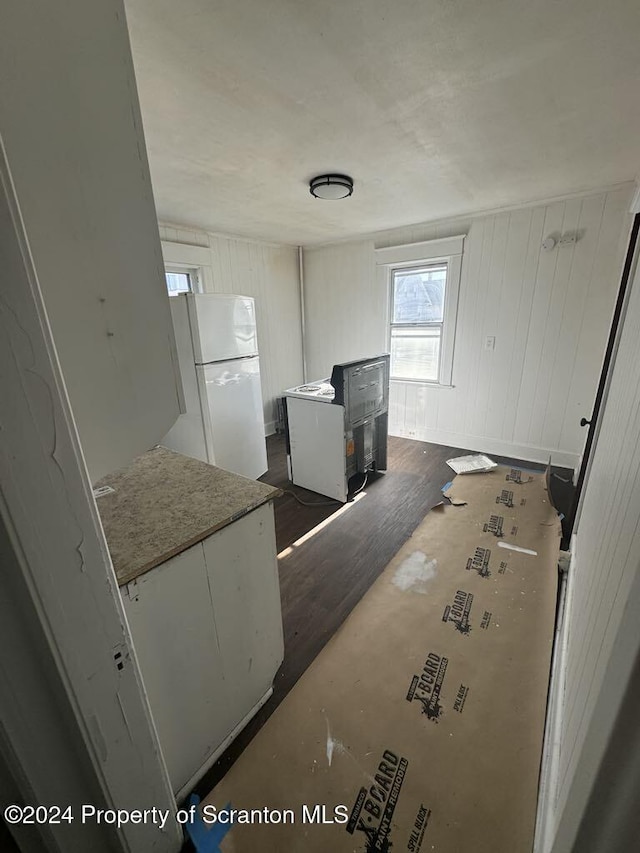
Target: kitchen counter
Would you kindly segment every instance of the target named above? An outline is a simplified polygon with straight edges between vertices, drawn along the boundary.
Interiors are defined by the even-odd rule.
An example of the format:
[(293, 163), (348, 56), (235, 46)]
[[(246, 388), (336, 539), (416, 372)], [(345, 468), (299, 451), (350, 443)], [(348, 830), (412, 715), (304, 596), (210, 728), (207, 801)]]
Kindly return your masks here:
[(95, 489), (109, 487), (114, 490), (97, 498), (97, 504), (118, 582), (122, 586), (281, 494), (280, 489), (235, 474), (159, 446), (138, 457), (127, 467), (103, 478), (95, 484)]

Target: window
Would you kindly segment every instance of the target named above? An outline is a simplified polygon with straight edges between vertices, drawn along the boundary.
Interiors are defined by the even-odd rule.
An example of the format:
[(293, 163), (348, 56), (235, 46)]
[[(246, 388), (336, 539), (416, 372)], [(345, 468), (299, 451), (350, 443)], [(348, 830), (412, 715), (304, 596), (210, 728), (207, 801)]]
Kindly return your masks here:
[(376, 262), (389, 292), (389, 349), (391, 356), (391, 380), (427, 383), (449, 387), (452, 381), (453, 359), (462, 253), (464, 237), (458, 236), (402, 246), (376, 249)]
[(169, 296), (173, 296), (193, 291), (190, 272), (175, 272), (167, 271), (165, 274)]
[(204, 293), (214, 290), (211, 267), (211, 250), (207, 247), (198, 246), (163, 240), (161, 244), (165, 267), (167, 288), (170, 296), (191, 292), (196, 293)]
[(404, 268), (392, 270), (392, 294), (390, 348), (391, 358), (391, 378), (439, 382), (447, 270), (446, 264), (415, 268)]

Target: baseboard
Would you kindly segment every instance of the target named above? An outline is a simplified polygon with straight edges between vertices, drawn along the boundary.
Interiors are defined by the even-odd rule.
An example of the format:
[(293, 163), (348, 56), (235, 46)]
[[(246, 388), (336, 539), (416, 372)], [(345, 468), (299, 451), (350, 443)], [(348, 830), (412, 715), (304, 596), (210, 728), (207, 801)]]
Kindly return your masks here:
[(390, 435), (402, 437), (481, 452), (544, 464), (551, 458), (553, 465), (575, 470), (579, 463), (579, 454), (554, 448), (541, 448), (533, 445), (513, 443), (500, 439), (483, 436), (474, 436), (434, 429), (417, 428), (413, 430), (405, 430), (395, 427), (391, 424), (389, 428)]
[(559, 764), (564, 708), (564, 687), (566, 675), (566, 654), (572, 595), (571, 587), (575, 574), (576, 544), (575, 537), (571, 539), (571, 560), (568, 575), (562, 577), (562, 583), (552, 662), (550, 683), (540, 775), (533, 853), (551, 853), (557, 823), (556, 804), (559, 775)]
[(265, 422), (265, 436), (269, 436), (276, 433), (276, 421), (269, 422)]

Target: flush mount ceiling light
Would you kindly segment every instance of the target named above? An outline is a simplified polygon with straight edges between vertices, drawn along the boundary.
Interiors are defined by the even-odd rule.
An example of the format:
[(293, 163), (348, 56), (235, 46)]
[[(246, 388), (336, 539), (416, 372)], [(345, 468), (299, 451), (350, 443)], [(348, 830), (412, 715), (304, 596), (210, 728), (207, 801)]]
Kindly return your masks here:
[(328, 174), (313, 178), (310, 182), (310, 193), (316, 198), (332, 200), (342, 199), (350, 196), (353, 191), (353, 180), (349, 176), (338, 174)]

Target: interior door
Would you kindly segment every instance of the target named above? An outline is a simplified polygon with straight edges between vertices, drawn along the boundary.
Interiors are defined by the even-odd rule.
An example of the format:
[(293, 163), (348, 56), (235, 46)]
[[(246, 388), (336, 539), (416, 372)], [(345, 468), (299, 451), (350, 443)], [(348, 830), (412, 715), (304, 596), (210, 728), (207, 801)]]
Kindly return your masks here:
[(590, 420), (582, 418), (580, 422), (582, 426), (589, 427), (578, 476), (574, 498), (569, 518), (568, 535), (569, 537), (579, 517), (580, 500), (585, 480), (590, 466), (593, 448), (599, 428), (599, 416), (606, 398), (611, 372), (617, 349), (620, 327), (624, 316), (631, 277), (638, 262), (640, 221), (640, 213), (636, 213), (631, 230), (629, 242), (604, 359), (592, 412)]

